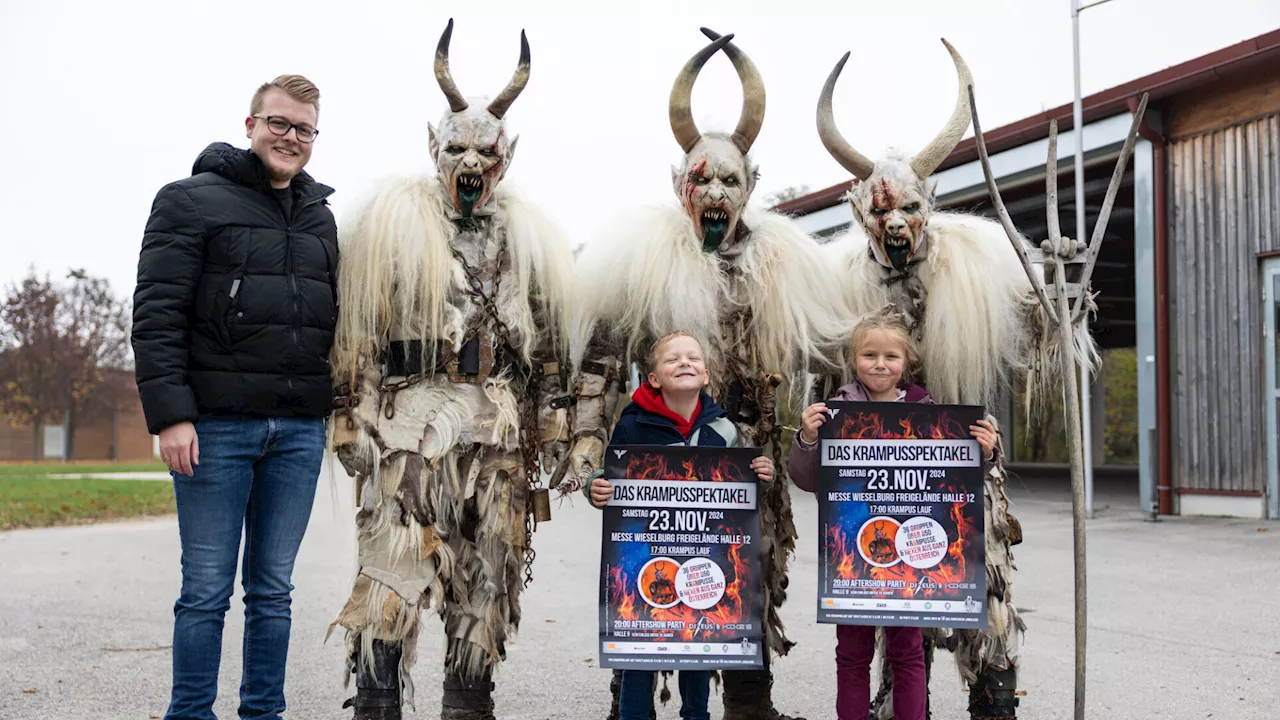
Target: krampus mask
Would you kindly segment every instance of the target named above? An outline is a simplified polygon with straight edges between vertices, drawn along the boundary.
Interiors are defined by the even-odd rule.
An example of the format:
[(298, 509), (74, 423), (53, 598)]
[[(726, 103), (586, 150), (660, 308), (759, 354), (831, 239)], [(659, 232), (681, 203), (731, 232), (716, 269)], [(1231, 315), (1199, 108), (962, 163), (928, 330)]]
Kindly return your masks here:
[[(734, 35), (721, 36), (703, 27), (702, 32), (714, 40), (692, 57), (677, 77), (670, 95), (669, 112), (672, 130), (685, 155), (683, 166), (672, 168), (673, 188), (692, 222), (705, 252), (715, 252), (725, 240), (736, 236), (749, 198), (755, 187), (758, 171), (748, 158), (748, 152), (762, 126), (765, 108), (765, 91), (759, 72), (749, 58), (730, 41)], [(744, 103), (736, 129), (730, 136), (720, 133), (701, 134), (693, 120), (691, 109), (691, 92), (698, 75), (706, 61), (722, 48), (736, 69), (744, 91)]]
[(481, 99), (470, 101), (464, 98), (451, 77), (449, 66), (449, 47), (453, 25), (451, 19), (438, 44), (434, 67), (437, 80), (449, 103), (449, 110), (443, 115), (438, 128), (429, 125), (429, 147), (437, 167), (438, 178), (453, 210), (463, 218), (490, 214), (492, 210), (487, 205), (513, 157), (518, 137), (507, 136), (504, 115), (528, 82), (530, 71), (530, 50), (523, 30), (521, 36), (521, 52), (517, 69), (508, 86), (486, 106)]
[(856, 221), (864, 227), (870, 239), (873, 256), (882, 266), (902, 271), (921, 254), (926, 228), (935, 203), (935, 182), (929, 178), (960, 141), (970, 124), (971, 116), (967, 89), (973, 82), (969, 69), (955, 49), (944, 39), (943, 42), (953, 59), (959, 78), (959, 97), (951, 118), (941, 132), (922, 150), (913, 157), (891, 154), (874, 164), (846, 142), (837, 128), (833, 117), (832, 100), (835, 84), (850, 54), (846, 53), (835, 66), (823, 87), (817, 110), (818, 131), (825, 147), (837, 161), (858, 179), (848, 196)]

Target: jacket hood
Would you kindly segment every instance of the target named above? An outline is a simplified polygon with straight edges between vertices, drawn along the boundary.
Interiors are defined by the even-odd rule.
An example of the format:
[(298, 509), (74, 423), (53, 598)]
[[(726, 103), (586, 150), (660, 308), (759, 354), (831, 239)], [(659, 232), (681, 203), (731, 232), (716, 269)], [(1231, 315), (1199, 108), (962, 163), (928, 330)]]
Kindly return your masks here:
[[(865, 402), (871, 400), (871, 395), (867, 388), (855, 377), (851, 382), (839, 388), (832, 400), (839, 401)], [(908, 383), (904, 383), (897, 386), (906, 393), (901, 399), (903, 402), (936, 404), (924, 388), (918, 385)]]
[[(700, 411), (691, 424), (692, 430), (705, 425), (725, 415), (725, 410), (717, 404), (711, 396), (704, 392), (699, 394)], [(634, 401), (633, 393), (633, 402), (627, 405), (619, 416), (636, 415), (639, 422), (676, 426), (675, 422), (665, 416), (659, 415), (655, 416), (651, 411), (643, 407), (641, 403)]]
[[(238, 184), (268, 190), (270, 186), (265, 167), (260, 159), (251, 150), (239, 148), (224, 142), (214, 142), (209, 145), (197, 156), (192, 169), (192, 175), (211, 172)], [(305, 170), (298, 173), (291, 182), (291, 187), (304, 193), (321, 192), (325, 195), (331, 194), (333, 189), (317, 183)]]

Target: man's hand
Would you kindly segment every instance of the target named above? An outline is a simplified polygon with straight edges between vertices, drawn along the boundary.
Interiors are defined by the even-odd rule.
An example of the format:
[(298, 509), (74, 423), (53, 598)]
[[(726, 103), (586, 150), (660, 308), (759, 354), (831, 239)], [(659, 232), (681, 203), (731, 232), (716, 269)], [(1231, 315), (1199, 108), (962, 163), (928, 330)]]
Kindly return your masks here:
[(181, 422), (163, 429), (159, 435), (160, 456), (162, 460), (172, 471), (188, 476), (194, 476), (193, 466), (199, 465), (199, 453), (198, 438), (194, 425), (190, 422)]
[(590, 489), (590, 497), (592, 504), (598, 507), (603, 507), (611, 497), (613, 489), (610, 482), (601, 478), (596, 478), (591, 482)]

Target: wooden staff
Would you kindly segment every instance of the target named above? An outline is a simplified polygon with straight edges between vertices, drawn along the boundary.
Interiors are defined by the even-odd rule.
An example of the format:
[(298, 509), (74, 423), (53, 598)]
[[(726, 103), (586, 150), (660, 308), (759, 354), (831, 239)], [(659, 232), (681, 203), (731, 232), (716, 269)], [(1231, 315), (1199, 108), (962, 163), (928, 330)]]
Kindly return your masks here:
[[(975, 139), (988, 190), (1000, 222), (1014, 247), (1050, 323), (1058, 327), (1060, 370), (1063, 379), (1069, 460), (1072, 486), (1075, 595), (1075, 665), (1074, 720), (1085, 720), (1087, 612), (1083, 437), (1077, 374), (1082, 361), (1075, 340), (1075, 325), (1082, 320), (1092, 304), (1088, 283), (1101, 248), (1108, 220), (1146, 108), (1148, 97), (1144, 92), (1106, 193), (1103, 205), (1086, 251), (1087, 255), (1077, 286), (1075, 305), (1070, 306), (1062, 252), (1070, 253), (1070, 240), (1064, 241), (1060, 233), (1057, 194), (1057, 121), (1051, 122), (1046, 170), (1047, 220), (1049, 238), (1042, 246), (1046, 261), (1052, 256), (1054, 274), (1052, 288), (1057, 303), (1052, 302), (1048, 290), (1034, 272), (1021, 236), (1015, 228), (999, 193), (990, 165), (984, 138), (980, 128), (973, 87), (968, 86)], [(1077, 197), (1074, 202), (1083, 203), (1085, 198)], [(1079, 142), (1081, 128), (1075, 128)]]

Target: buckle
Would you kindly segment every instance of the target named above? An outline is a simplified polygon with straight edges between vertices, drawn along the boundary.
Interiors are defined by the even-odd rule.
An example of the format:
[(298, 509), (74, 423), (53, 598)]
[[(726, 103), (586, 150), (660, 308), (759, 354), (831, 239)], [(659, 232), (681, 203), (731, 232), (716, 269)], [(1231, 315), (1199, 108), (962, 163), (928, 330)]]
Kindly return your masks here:
[(577, 398), (571, 395), (566, 395), (554, 399), (549, 403), (550, 409), (557, 410), (576, 405)]
[[(494, 364), (494, 347), (490, 338), (486, 334), (479, 337), (474, 337), (465, 344), (462, 352), (454, 355), (446, 364), (445, 369), (449, 380), (454, 383), (481, 384), (491, 376)], [(467, 350), (466, 345), (476, 343), (478, 359), (477, 372), (471, 375), (460, 369), (461, 355), (465, 354)]]

